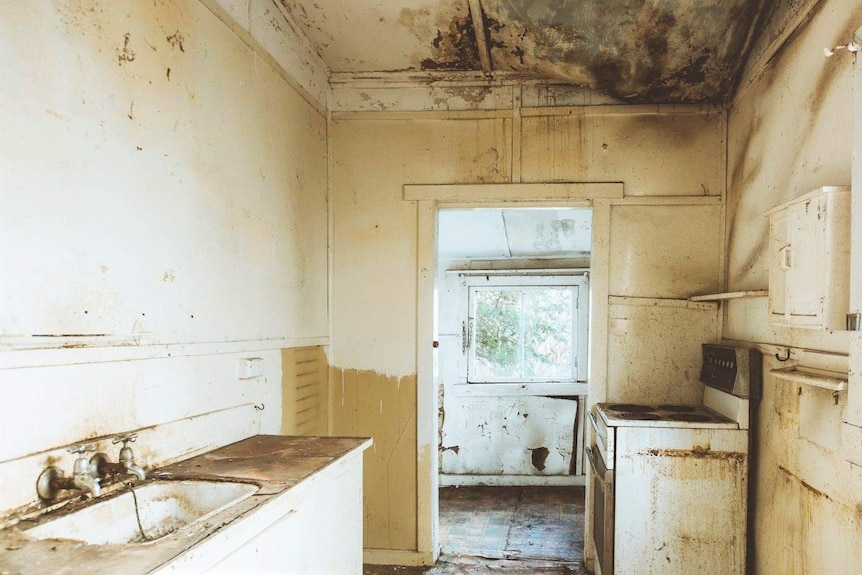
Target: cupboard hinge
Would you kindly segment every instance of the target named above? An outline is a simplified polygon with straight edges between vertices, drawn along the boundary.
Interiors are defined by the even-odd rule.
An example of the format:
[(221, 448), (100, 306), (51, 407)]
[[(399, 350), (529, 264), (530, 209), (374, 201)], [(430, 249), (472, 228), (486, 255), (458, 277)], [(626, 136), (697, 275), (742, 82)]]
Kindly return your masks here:
[(846, 329), (849, 331), (862, 331), (862, 313), (857, 312), (855, 313), (851, 313), (846, 315)]

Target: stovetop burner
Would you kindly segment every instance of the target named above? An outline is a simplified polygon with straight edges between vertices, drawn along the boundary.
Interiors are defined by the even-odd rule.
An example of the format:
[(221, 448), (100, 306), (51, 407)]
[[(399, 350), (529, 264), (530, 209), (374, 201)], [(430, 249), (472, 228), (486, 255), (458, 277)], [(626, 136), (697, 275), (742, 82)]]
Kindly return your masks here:
[(622, 403), (600, 404), (595, 407), (609, 426), (636, 426), (640, 425), (649, 426), (676, 427), (733, 427), (737, 423), (702, 406), (673, 404), (651, 405), (645, 405)]

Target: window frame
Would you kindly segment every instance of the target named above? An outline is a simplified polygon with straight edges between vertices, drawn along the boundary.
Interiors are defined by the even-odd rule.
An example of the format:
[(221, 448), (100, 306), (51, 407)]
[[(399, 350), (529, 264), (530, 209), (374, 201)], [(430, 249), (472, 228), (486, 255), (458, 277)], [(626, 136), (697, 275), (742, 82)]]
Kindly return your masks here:
[[(470, 386), (498, 386), (527, 388), (539, 386), (553, 388), (587, 382), (588, 367), (589, 291), (589, 274), (587, 270), (557, 271), (547, 273), (531, 270), (523, 272), (490, 273), (460, 272), (462, 291), (460, 313), (462, 327), (460, 380)], [(475, 324), (473, 295), (477, 288), (490, 288), (557, 287), (573, 287), (575, 298), (573, 316), (574, 327), (573, 332), (574, 373), (572, 378), (547, 378), (481, 379), (471, 380), (470, 368), (475, 356)]]

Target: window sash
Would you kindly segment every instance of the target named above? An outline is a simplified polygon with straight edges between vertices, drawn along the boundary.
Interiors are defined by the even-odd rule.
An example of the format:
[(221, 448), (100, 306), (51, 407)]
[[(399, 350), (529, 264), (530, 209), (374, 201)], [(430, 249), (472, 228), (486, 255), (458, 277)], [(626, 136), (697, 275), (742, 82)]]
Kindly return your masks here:
[[(468, 296), (469, 354), (467, 360), (467, 382), (472, 383), (572, 383), (578, 381), (580, 357), (578, 352), (580, 348), (579, 318), (581, 301), (579, 290), (580, 278), (569, 278), (562, 281), (558, 278), (534, 278), (529, 282), (518, 281), (516, 285), (506, 285), (502, 283), (507, 278), (497, 278), (490, 285), (474, 286), (469, 287)], [(571, 322), (569, 326), (569, 373), (565, 376), (548, 376), (540, 375), (529, 377), (525, 375), (526, 371), (527, 331), (525, 327), (526, 314), (524, 307), (524, 299), (528, 292), (539, 292), (557, 288), (568, 290), (571, 300)], [(477, 335), (477, 313), (478, 301), (477, 292), (506, 292), (520, 292), (518, 314), (518, 364), (519, 374), (510, 377), (500, 376), (479, 376), (476, 369)], [(513, 278), (508, 278), (511, 284)]]

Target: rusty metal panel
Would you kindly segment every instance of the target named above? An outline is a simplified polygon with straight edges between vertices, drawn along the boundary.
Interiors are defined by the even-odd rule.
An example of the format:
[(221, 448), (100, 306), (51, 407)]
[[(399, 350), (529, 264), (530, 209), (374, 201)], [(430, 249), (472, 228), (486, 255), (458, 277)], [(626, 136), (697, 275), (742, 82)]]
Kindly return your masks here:
[(615, 476), (615, 525), (614, 572), (627, 575), (691, 575), (695, 573), (708, 573), (716, 575), (739, 575), (745, 572), (748, 441), (747, 432), (739, 430), (664, 428), (618, 428)]

